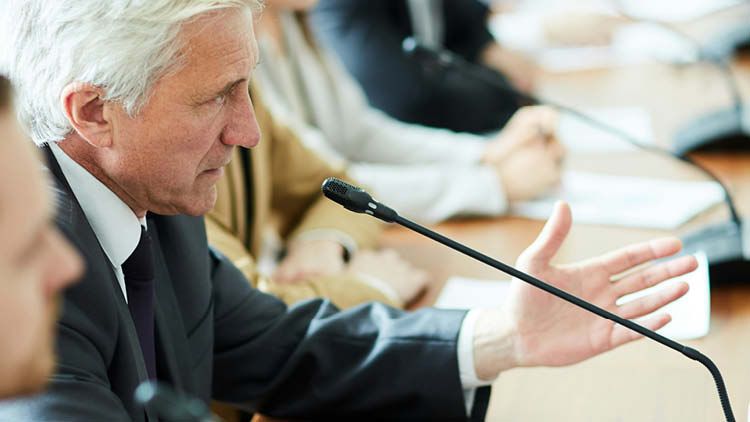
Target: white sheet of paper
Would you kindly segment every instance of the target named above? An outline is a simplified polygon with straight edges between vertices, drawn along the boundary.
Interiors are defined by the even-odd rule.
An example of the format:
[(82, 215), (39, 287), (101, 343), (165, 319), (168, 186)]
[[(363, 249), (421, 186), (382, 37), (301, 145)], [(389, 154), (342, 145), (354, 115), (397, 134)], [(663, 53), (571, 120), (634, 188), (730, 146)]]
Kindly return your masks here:
[(665, 27), (646, 22), (624, 25), (612, 34), (612, 48), (618, 56), (646, 59), (654, 59), (661, 62), (676, 63), (692, 63), (700, 59), (700, 53), (692, 41)]
[(591, 47), (563, 47), (547, 48), (539, 51), (534, 54), (534, 58), (539, 65), (549, 72), (574, 72), (595, 69), (600, 69), (640, 64), (650, 59), (645, 55), (637, 55), (623, 54), (612, 46), (593, 46)]
[[(579, 118), (567, 113), (562, 113), (557, 125), (557, 135), (568, 151), (589, 153), (632, 151), (638, 149), (621, 138), (595, 127)], [(646, 108), (634, 107), (613, 107), (589, 109), (584, 108), (579, 111), (587, 115), (622, 131), (644, 144), (653, 144), (653, 131), (651, 117)]]
[(723, 191), (716, 182), (677, 181), (661, 179), (610, 175), (595, 173), (568, 171), (563, 174), (561, 186), (557, 190), (542, 198), (514, 204), (510, 209), (511, 214), (528, 218), (547, 220), (558, 198), (565, 201), (570, 205), (575, 223), (598, 224), (663, 229), (675, 229), (696, 215), (723, 200), (724, 196)]
[(668, 29), (649, 23), (634, 23), (628, 25), (624, 25), (613, 32), (611, 44), (604, 46), (588, 47), (584, 46), (576, 47), (552, 47), (539, 49), (534, 54), (536, 61), (547, 70), (553, 72), (569, 72), (593, 69), (597, 69), (638, 64), (653, 60), (671, 63), (692, 63), (699, 59), (699, 53), (690, 40), (681, 37)]
[[(517, 13), (499, 15), (490, 19), (488, 26), (494, 37), (503, 45), (514, 49), (526, 51), (541, 67), (550, 72), (571, 72), (592, 69), (598, 69), (642, 63), (650, 57), (634, 49), (626, 50), (617, 47), (613, 41), (623, 39), (627, 41), (631, 38), (625, 33), (625, 37), (616, 35), (620, 31), (615, 31), (612, 44), (601, 46), (581, 46), (559, 47), (549, 45), (542, 28), (543, 24), (544, 14), (533, 12), (521, 12)], [(629, 42), (625, 46), (633, 44)]]
[(633, 23), (620, 26), (612, 32), (611, 42), (607, 45), (595, 46), (555, 46), (546, 39), (542, 29), (545, 13), (526, 12), (502, 15), (492, 18), (489, 23), (489, 27), (496, 39), (502, 44), (515, 49), (526, 51), (541, 67), (550, 72), (570, 72), (633, 65), (655, 60), (673, 63), (691, 63), (699, 60), (699, 52), (691, 41), (662, 26), (646, 22)]
[(649, 19), (666, 22), (684, 22), (696, 19), (701, 17), (741, 3), (744, 0), (661, 0), (657, 1), (651, 0), (625, 0), (620, 3), (625, 12), (638, 19), (645, 20)]
[[(673, 284), (683, 281), (689, 284), (689, 291), (681, 298), (674, 302), (667, 305), (654, 313), (669, 313), (672, 317), (672, 321), (656, 332), (666, 337), (674, 339), (693, 339), (702, 337), (708, 334), (710, 323), (710, 287), (708, 267), (708, 262), (704, 252), (699, 252), (694, 255), (699, 265), (696, 270), (688, 274), (668, 280), (656, 286), (621, 298), (617, 302), (618, 306), (641, 297), (668, 287)], [(651, 314), (642, 318), (648, 318)]]
[[(700, 252), (695, 255), (699, 265), (696, 270), (683, 276), (672, 279), (639, 293), (623, 297), (618, 303), (625, 303), (650, 292), (665, 288), (674, 283), (681, 281), (687, 282), (690, 288), (686, 295), (661, 309), (659, 312), (668, 312), (672, 317), (672, 321), (657, 332), (672, 339), (692, 339), (704, 336), (709, 332), (710, 318), (710, 294), (708, 268), (706, 257), (704, 253)], [(452, 309), (464, 309), (502, 306), (509, 293), (511, 284), (510, 280), (482, 280), (460, 277), (452, 277), (446, 284), (435, 304), (435, 308)]]

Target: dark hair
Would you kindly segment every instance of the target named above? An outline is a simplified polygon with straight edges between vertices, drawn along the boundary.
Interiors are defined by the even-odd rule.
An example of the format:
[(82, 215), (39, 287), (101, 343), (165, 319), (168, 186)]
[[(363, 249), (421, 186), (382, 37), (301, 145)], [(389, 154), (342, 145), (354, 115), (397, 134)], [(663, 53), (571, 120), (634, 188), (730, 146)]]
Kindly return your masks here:
[(10, 81), (4, 77), (5, 76), (0, 75), (0, 111), (5, 110), (9, 106), (11, 95), (11, 88)]

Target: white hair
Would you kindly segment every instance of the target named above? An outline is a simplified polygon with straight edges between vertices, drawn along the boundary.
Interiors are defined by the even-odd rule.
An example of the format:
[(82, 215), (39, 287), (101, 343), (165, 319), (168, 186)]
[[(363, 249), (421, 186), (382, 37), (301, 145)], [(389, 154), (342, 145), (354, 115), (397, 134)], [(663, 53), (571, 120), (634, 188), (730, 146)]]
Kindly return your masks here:
[(257, 14), (263, 5), (261, 0), (8, 0), (4, 12), (0, 40), (0, 70), (5, 70), (16, 88), (19, 119), (28, 130), (35, 143), (39, 145), (64, 139), (72, 129), (62, 107), (60, 97), (64, 87), (73, 82), (87, 83), (104, 89), (104, 101), (118, 101), (130, 116), (134, 117), (148, 100), (151, 88), (160, 78), (180, 67), (182, 46), (179, 37), (181, 27), (203, 13), (221, 8), (246, 8)]

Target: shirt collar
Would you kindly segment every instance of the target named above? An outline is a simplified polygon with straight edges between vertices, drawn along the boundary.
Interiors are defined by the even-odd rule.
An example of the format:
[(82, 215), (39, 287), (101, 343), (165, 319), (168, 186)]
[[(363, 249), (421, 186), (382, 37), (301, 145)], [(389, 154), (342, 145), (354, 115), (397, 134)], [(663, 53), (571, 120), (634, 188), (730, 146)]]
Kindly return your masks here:
[(146, 227), (146, 217), (139, 219), (132, 211), (120, 198), (84, 168), (72, 159), (56, 144), (50, 143), (50, 148), (81, 207), (99, 242), (105, 253), (114, 267), (120, 267), (136, 248), (139, 242), (141, 233), (141, 225)]

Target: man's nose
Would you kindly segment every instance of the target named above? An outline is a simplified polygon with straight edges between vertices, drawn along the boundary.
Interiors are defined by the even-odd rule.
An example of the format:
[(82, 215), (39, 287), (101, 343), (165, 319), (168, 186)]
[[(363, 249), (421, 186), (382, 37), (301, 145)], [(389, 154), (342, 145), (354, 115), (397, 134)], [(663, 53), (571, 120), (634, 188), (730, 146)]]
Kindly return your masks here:
[(232, 106), (232, 111), (229, 122), (222, 135), (222, 141), (225, 145), (234, 146), (239, 146), (247, 148), (252, 148), (258, 144), (260, 137), (260, 130), (256, 118), (252, 102), (249, 95), (243, 95), (239, 101)]

